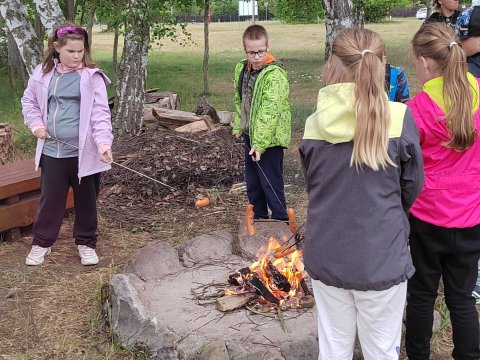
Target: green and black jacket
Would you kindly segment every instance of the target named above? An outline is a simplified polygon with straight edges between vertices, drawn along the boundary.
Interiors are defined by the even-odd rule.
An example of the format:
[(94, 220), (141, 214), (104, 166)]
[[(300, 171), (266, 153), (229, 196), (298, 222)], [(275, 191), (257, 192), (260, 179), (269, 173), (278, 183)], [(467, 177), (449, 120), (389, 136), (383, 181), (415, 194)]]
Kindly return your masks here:
[[(267, 65), (259, 74), (254, 84), (251, 104), (248, 134), (251, 142), (250, 146), (262, 153), (268, 148), (276, 146), (281, 146), (287, 149), (290, 144), (291, 138), (291, 118), (290, 107), (288, 102), (289, 90), (289, 85), (285, 70), (277, 63)], [(241, 134), (241, 95), (239, 86), (242, 84), (242, 77), (248, 66), (248, 62), (245, 60), (240, 62), (236, 65), (234, 78), (235, 94), (236, 115), (232, 125), (233, 129), (233, 134)]]

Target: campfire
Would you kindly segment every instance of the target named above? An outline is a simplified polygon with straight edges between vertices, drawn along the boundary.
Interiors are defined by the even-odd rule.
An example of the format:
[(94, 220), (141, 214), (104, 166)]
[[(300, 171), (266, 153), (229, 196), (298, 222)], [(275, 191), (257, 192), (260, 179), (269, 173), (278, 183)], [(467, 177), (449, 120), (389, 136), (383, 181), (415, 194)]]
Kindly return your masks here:
[[(270, 237), (267, 249), (261, 247), (257, 253), (256, 258), (259, 259), (249, 266), (240, 269), (236, 271), (228, 277), (228, 281), (231, 286), (225, 290), (225, 296), (228, 297), (241, 295), (245, 302), (254, 302), (258, 305), (282, 309), (310, 307), (313, 302), (312, 296), (304, 278), (306, 274), (303, 263), (301, 259), (302, 254), (302, 250), (297, 250), (282, 258), (277, 259), (272, 255), (283, 246), (274, 238)], [(287, 241), (284, 238), (282, 242)]]

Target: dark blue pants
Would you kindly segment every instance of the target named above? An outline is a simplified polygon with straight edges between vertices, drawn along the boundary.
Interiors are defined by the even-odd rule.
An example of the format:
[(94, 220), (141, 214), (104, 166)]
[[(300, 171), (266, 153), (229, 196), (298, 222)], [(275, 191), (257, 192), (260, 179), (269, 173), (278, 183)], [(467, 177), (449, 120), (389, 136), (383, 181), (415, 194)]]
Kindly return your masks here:
[(430, 353), (430, 342), (432, 334), (433, 313), (440, 277), (443, 279), (445, 300), (449, 311), (452, 326), (454, 349), (452, 355), (455, 360), (476, 360), (480, 359), (479, 340), (479, 321), (472, 292), (477, 278), (477, 265), (480, 254), (480, 225), (469, 228), (446, 228), (432, 225), (410, 215), (411, 230), (410, 235), (410, 248), (413, 261), (416, 271), (413, 276), (408, 282), (407, 294), (406, 343), (406, 349), (409, 360), (428, 360)]
[(247, 187), (247, 194), (249, 201), (254, 207), (254, 215), (256, 219), (268, 218), (268, 207), (271, 211), (271, 218), (279, 220), (288, 220), (288, 216), (286, 210), (286, 202), (284, 192), (283, 169), (283, 156), (284, 158), (283, 148), (279, 146), (266, 149), (258, 163), (252, 160), (251, 156), (248, 154), (250, 150), (250, 139), (248, 135), (244, 135), (245, 153), (245, 179)]
[(78, 158), (55, 158), (42, 155), (40, 164), (41, 168), (41, 197), (36, 219), (33, 226), (33, 245), (44, 247), (49, 247), (56, 241), (65, 212), (66, 197), (71, 186), (73, 190), (74, 198), (75, 217), (73, 234), (76, 245), (85, 245), (92, 248), (96, 248), (97, 234), (97, 210), (96, 206), (98, 175), (94, 174), (82, 178), (80, 184), (78, 177)]

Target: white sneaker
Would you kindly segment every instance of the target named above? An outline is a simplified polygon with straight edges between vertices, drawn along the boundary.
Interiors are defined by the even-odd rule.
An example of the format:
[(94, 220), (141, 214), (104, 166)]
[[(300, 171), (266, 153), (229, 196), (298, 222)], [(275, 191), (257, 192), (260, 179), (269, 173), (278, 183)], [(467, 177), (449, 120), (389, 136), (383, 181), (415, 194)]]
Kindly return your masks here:
[(30, 252), (27, 257), (25, 263), (26, 265), (33, 266), (41, 265), (44, 261), (45, 256), (51, 253), (51, 247), (44, 248), (37, 245), (33, 245)]
[(96, 253), (95, 249), (93, 249), (84, 245), (78, 245), (79, 254), (81, 259), (81, 264), (86, 266), (89, 265), (94, 265), (98, 264), (99, 260), (99, 259)]

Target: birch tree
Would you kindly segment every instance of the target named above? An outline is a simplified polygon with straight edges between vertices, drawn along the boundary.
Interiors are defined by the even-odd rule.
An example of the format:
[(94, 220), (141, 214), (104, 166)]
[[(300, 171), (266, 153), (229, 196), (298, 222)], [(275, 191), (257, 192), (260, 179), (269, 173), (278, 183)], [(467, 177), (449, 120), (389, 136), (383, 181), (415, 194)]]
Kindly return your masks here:
[(112, 124), (115, 133), (121, 136), (134, 136), (140, 133), (143, 123), (143, 109), (148, 58), (148, 49), (150, 41), (150, 27), (148, 19), (148, 4), (147, 0), (129, 0), (125, 10), (125, 22), (126, 26), (123, 52), (117, 75), (116, 99), (113, 113)]
[(210, 0), (205, 0), (204, 17), (204, 51), (203, 70), (204, 90), (204, 94), (209, 94), (208, 77), (208, 73), (209, 51), (209, 32), (210, 10)]
[(325, 55), (325, 59), (329, 58), (333, 41), (340, 31), (344, 28), (349, 28), (353, 26), (355, 22), (352, 16), (352, 9), (353, 7), (352, 0), (323, 0), (325, 8), (325, 22), (326, 32)]
[[(187, 39), (180, 39), (179, 43), (184, 45), (191, 40), (191, 34), (185, 31), (185, 24), (180, 24), (180, 30), (178, 28), (170, 7), (171, 3), (163, 0), (127, 0), (121, 12), (121, 22), (125, 24), (124, 33), (124, 44), (122, 56), (117, 73), (117, 82), (115, 103), (113, 112), (112, 123), (115, 134), (121, 136), (134, 136), (142, 132), (144, 110), (143, 109), (148, 58), (148, 51), (150, 43), (150, 30), (152, 30), (152, 39), (161, 39), (167, 37), (174, 41), (178, 41), (177, 35), (180, 31)], [(183, 0), (186, 4), (192, 0)], [(182, 1), (177, 0), (176, 4)]]
[(34, 28), (26, 16), (27, 12), (26, 6), (21, 3), (20, 0), (0, 0), (0, 14), (4, 20), (7, 27), (10, 33), (13, 37), (18, 48), (21, 57), (26, 69), (29, 74), (32, 74), (37, 64), (41, 62), (43, 49), (38, 39)]
[(66, 21), (62, 11), (59, 5), (58, 0), (34, 0), (37, 13), (40, 17), (41, 21), (47, 32), (48, 36), (52, 35), (54, 29)]

